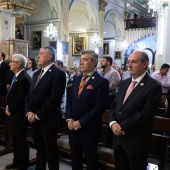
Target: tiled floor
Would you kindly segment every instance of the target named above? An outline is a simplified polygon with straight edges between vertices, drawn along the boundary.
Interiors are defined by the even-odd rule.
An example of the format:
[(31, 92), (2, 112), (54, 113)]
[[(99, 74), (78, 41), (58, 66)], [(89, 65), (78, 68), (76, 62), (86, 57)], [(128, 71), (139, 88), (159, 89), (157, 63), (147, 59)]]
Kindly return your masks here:
[[(0, 170), (5, 170), (5, 166), (11, 163), (13, 158), (13, 154), (11, 153), (9, 154), (7, 154), (3, 156), (0, 156)], [(67, 162), (63, 160), (60, 160), (60, 170), (71, 170), (71, 162), (70, 164), (67, 160)], [(35, 157), (35, 151), (36, 150), (32, 149), (30, 151), (30, 159), (36, 158)], [(35, 168), (35, 166), (30, 166), (28, 170), (34, 170)], [(46, 169), (48, 170), (48, 168)]]

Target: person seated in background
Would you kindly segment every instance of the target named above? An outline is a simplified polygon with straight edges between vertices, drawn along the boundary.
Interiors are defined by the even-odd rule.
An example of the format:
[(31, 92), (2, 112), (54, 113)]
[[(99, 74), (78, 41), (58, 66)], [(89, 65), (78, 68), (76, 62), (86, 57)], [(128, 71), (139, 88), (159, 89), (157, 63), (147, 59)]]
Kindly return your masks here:
[(36, 70), (37, 72), (37, 67), (36, 60), (32, 58), (28, 58), (27, 61), (27, 68), (28, 70), (27, 71), (28, 75), (32, 78), (34, 73), (35, 73)]

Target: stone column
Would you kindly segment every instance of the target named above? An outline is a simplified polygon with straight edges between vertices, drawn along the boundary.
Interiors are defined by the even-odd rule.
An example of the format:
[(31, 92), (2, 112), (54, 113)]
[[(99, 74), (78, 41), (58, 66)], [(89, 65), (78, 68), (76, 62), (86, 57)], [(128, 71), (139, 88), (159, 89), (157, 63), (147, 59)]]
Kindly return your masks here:
[(11, 38), (15, 38), (15, 17), (13, 17), (10, 13), (1, 11), (0, 14), (0, 26), (1, 24), (0, 29), (0, 43), (4, 42), (5, 40), (6, 39)]
[(160, 68), (163, 63), (168, 63), (166, 62), (170, 63), (170, 56), (169, 58), (170, 50), (169, 46), (170, 42), (170, 33), (169, 31), (170, 27), (170, 23), (169, 19), (170, 15), (170, 11), (169, 9), (167, 15), (161, 15), (159, 12), (158, 17), (157, 26), (158, 24), (157, 33), (157, 38), (156, 42), (157, 40), (156, 60), (155, 64), (156, 66), (156, 70), (160, 69)]
[(101, 40), (99, 46), (99, 47), (103, 47), (103, 43), (104, 33), (104, 20), (105, 12), (105, 8), (107, 5), (109, 3), (104, 0), (98, 0), (99, 6), (99, 20), (100, 26), (99, 24), (100, 28), (99, 36)]

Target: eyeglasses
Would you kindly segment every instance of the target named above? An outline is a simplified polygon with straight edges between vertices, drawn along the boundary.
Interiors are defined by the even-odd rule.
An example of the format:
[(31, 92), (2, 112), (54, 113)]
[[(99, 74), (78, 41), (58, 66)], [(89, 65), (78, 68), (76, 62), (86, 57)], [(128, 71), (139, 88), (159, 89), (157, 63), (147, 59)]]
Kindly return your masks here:
[(10, 63), (18, 63), (18, 61), (10, 61)]

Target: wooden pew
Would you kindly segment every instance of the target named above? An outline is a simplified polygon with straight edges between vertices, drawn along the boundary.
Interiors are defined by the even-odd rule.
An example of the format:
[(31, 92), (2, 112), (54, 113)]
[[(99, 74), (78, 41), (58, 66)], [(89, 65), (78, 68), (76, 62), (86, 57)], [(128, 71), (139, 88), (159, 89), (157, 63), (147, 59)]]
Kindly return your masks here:
[(0, 108), (1, 106), (0, 111), (0, 132), (1, 142), (5, 143), (4, 144), (5, 149), (4, 147), (4, 149), (0, 151), (0, 156), (1, 156), (8, 153), (12, 152), (11, 143), (12, 139), (11, 134), (11, 126), (9, 118), (6, 116), (5, 111), (3, 108), (5, 107), (5, 98), (6, 100), (5, 96), (0, 96)]
[(158, 159), (158, 165), (160, 170), (166, 167), (167, 164), (168, 144), (170, 140), (170, 119), (168, 118), (156, 116), (154, 118), (153, 125), (152, 142), (150, 154), (150, 157), (153, 157)]

